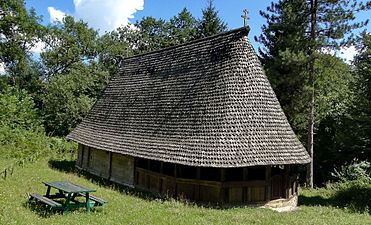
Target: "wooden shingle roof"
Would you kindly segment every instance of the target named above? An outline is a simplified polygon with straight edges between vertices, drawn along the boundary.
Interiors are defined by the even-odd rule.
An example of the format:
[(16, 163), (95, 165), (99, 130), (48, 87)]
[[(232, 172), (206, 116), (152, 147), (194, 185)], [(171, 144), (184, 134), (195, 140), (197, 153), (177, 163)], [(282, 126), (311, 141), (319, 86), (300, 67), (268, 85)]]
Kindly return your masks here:
[(248, 29), (242, 28), (232, 31), (169, 48), (129, 58), (123, 60), (119, 73), (113, 76), (102, 95), (82, 122), (68, 135), (69, 139), (91, 147), (138, 157), (193, 166), (216, 167), (238, 167), (258, 165), (300, 164), (310, 162), (309, 155), (294, 133), (285, 116), (256, 55), (247, 37)]

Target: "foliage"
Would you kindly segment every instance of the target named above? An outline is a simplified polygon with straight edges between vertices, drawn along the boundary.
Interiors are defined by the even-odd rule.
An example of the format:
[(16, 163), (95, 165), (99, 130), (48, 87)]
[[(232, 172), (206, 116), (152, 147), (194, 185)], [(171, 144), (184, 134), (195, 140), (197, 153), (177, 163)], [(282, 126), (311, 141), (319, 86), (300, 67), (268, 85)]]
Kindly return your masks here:
[(199, 38), (206, 37), (223, 32), (227, 30), (227, 24), (221, 20), (215, 7), (213, 3), (213, 0), (208, 0), (208, 4), (206, 8), (202, 10), (202, 17), (199, 22), (198, 29), (198, 35), (197, 35)]
[(27, 159), (31, 161), (38, 159), (46, 154), (50, 152), (49, 144), (49, 140), (42, 131), (36, 131), (28, 130), (20, 128), (12, 128), (8, 126), (0, 126), (0, 158), (3, 158), (15, 160), (23, 160)]
[(80, 65), (79, 67), (71, 69), (69, 73), (53, 77), (49, 82), (46, 88), (48, 89), (43, 98), (44, 102), (43, 113), (46, 131), (50, 134), (62, 136), (67, 134), (80, 122), (90, 109), (96, 100), (97, 97), (101, 92), (109, 77), (109, 73), (101, 69), (98, 65), (93, 64), (89, 66), (85, 65)]
[(335, 189), (335, 193), (333, 196), (333, 200), (337, 206), (342, 207), (348, 207), (351, 211), (363, 213), (367, 213), (371, 215), (371, 184), (370, 177), (366, 180), (362, 178), (354, 180), (336, 183), (332, 185), (328, 185), (328, 188), (332, 188)]
[(67, 16), (63, 19), (63, 23), (49, 26), (47, 30), (47, 34), (42, 38), (46, 45), (45, 50), (41, 54), (41, 59), (46, 71), (45, 77), (48, 78), (60, 74), (64, 74), (69, 72), (76, 66), (94, 60), (97, 56), (97, 42), (98, 35), (96, 31), (88, 27), (87, 23), (80, 21), (75, 21), (72, 16)]
[(12, 129), (17, 129), (32, 130), (41, 130), (41, 122), (40, 120), (32, 98), (28, 95), (26, 91), (11, 87), (6, 87), (0, 94), (0, 127), (8, 127)]
[(354, 127), (353, 132), (351, 138), (357, 142), (357, 146), (352, 150), (357, 151), (364, 151), (366, 154), (371, 152), (371, 34), (364, 33), (361, 40), (360, 49), (361, 53), (355, 59), (354, 66), (355, 64), (355, 71), (354, 75), (358, 78), (357, 79), (356, 85), (354, 85), (356, 95), (355, 105), (353, 110), (355, 121)]
[(183, 8), (183, 10), (177, 15), (171, 18), (169, 22), (169, 33), (171, 45), (176, 45), (180, 44), (196, 39), (197, 35), (197, 21), (189, 11), (185, 8)]
[(122, 57), (128, 57), (132, 55), (134, 50), (135, 41), (137, 38), (135, 30), (130, 29), (130, 25), (125, 27), (121, 27), (116, 30), (99, 37), (98, 42), (98, 61), (100, 65), (104, 68), (109, 71), (110, 75), (116, 74)]
[(306, 90), (306, 83), (308, 82), (307, 73), (307, 67), (308, 59), (306, 53), (308, 47), (308, 43), (305, 36), (305, 32), (308, 27), (308, 18), (303, 16), (308, 10), (305, 1), (291, 0), (284, 0), (277, 3), (273, 3), (267, 8), (267, 12), (260, 11), (261, 16), (267, 20), (267, 25), (263, 25), (262, 29), (262, 33), (259, 37), (255, 37), (256, 41), (262, 43), (263, 47), (259, 49), (259, 55), (269, 80), (291, 125), (300, 136), (304, 137), (306, 132), (307, 114), (306, 103), (308, 98), (308, 94)]
[[(351, 146), (341, 146), (346, 143), (337, 137), (345, 135), (344, 131), (334, 130), (335, 128), (342, 128), (343, 120), (349, 120), (349, 108), (353, 102), (354, 94), (350, 87), (354, 80), (351, 75), (349, 66), (335, 58), (324, 54), (324, 50), (335, 50), (346, 45), (353, 44), (356, 39), (352, 36), (351, 32), (366, 25), (368, 21), (356, 23), (354, 13), (367, 9), (371, 5), (354, 0), (329, 1), (325, 0), (281, 0), (267, 8), (267, 12), (262, 11), (261, 15), (267, 20), (267, 24), (262, 27), (262, 35), (255, 39), (264, 45), (259, 51), (269, 79), (286, 114), (295, 131), (297, 132), (303, 143), (308, 135), (308, 151), (312, 156), (313, 150), (312, 140), (315, 130), (321, 139), (315, 139), (314, 145), (319, 148), (313, 156), (320, 161), (315, 163), (316, 168), (322, 167), (324, 161), (331, 161), (330, 155), (335, 152), (341, 152)], [(310, 168), (308, 175), (308, 179), (313, 174)], [(346, 155), (341, 155), (343, 161)], [(331, 128), (333, 132), (326, 132)], [(330, 122), (335, 121), (335, 126)], [(321, 173), (327, 170), (320, 170)]]
[(17, 84), (15, 78), (19, 75), (27, 72), (29, 56), (31, 48), (35, 46), (44, 32), (43, 27), (39, 24), (40, 18), (36, 14), (34, 9), (27, 11), (23, 0), (0, 0), (0, 7), (0, 62), (4, 62), (6, 70), (13, 80), (13, 84)]
[(342, 182), (353, 181), (357, 180), (356, 181), (364, 183), (368, 183), (371, 184), (371, 163), (367, 161), (360, 161), (354, 160), (351, 164), (347, 165), (343, 165), (337, 170), (336, 168), (332, 174), (333, 176)]

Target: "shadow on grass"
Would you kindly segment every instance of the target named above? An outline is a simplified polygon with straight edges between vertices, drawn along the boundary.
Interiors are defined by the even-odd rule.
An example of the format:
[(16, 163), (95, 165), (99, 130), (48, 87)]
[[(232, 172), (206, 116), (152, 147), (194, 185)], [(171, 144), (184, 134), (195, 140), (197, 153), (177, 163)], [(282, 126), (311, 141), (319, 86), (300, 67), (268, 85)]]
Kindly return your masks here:
[(339, 189), (334, 191), (335, 193), (328, 198), (319, 195), (315, 196), (311, 196), (299, 195), (299, 205), (314, 206), (328, 206), (344, 208), (348, 209), (354, 212), (365, 213), (371, 214), (371, 187), (368, 185), (360, 185), (354, 184), (356, 185), (349, 185), (348, 187)]
[(61, 214), (63, 212), (59, 211), (51, 210), (42, 205), (37, 203), (37, 202), (32, 201), (28, 201), (23, 203), (23, 207), (27, 208), (34, 212), (39, 216), (43, 218), (48, 218), (53, 215), (57, 214)]

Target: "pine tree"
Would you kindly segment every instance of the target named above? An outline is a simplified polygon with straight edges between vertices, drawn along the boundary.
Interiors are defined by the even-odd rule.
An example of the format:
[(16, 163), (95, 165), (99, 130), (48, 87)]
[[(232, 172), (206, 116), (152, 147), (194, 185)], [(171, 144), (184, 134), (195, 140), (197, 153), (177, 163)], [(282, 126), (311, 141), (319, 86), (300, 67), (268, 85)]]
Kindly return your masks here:
[[(273, 66), (266, 62), (267, 73), (270, 74), (271, 79), (283, 79), (280, 83), (291, 82), (297, 80), (299, 81), (292, 86), (299, 89), (304, 96), (307, 103), (306, 107), (308, 114), (308, 129), (307, 133), (308, 139), (307, 149), (313, 160), (313, 145), (314, 140), (316, 95), (315, 86), (317, 73), (315, 65), (319, 55), (323, 49), (338, 49), (342, 46), (352, 44), (354, 37), (350, 33), (355, 29), (363, 27), (367, 22), (354, 23), (356, 12), (368, 9), (370, 3), (364, 4), (355, 0), (281, 0), (272, 4), (267, 13), (263, 12), (261, 14), (267, 19), (268, 25), (263, 27), (263, 34), (258, 40), (265, 45), (266, 49), (261, 50), (262, 59), (263, 63), (273, 59)], [(275, 68), (284, 67), (286, 62), (285, 58), (290, 64), (299, 61), (299, 65), (296, 69), (300, 70), (293, 79)], [(308, 165), (307, 184), (313, 188), (313, 161)], [(295, 98), (287, 104), (283, 100), (283, 107), (286, 104), (294, 108), (301, 108), (301, 105), (296, 103)], [(293, 37), (287, 39), (285, 34), (293, 34)], [(294, 32), (289, 30), (294, 28)], [(300, 85), (305, 83), (305, 87)], [(284, 91), (282, 87), (279, 91)], [(269, 70), (277, 72), (276, 74)]]
[(208, 6), (204, 9), (202, 11), (202, 17), (200, 21), (199, 20), (198, 31), (198, 37), (200, 38), (209, 36), (226, 31), (227, 29), (227, 24), (219, 17), (218, 12), (215, 7), (213, 3), (213, 0), (208, 0)]

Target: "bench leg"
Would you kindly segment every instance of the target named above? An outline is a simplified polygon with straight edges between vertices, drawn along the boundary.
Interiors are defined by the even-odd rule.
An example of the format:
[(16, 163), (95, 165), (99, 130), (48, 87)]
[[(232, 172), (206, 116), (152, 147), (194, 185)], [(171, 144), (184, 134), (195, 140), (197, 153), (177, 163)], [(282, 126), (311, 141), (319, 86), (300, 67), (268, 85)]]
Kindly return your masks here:
[(47, 188), (47, 191), (45, 196), (48, 197), (50, 196), (50, 192), (51, 188), (49, 185)]
[(89, 196), (89, 192), (87, 192), (85, 198), (86, 196), (86, 206), (87, 212), (90, 212)]

